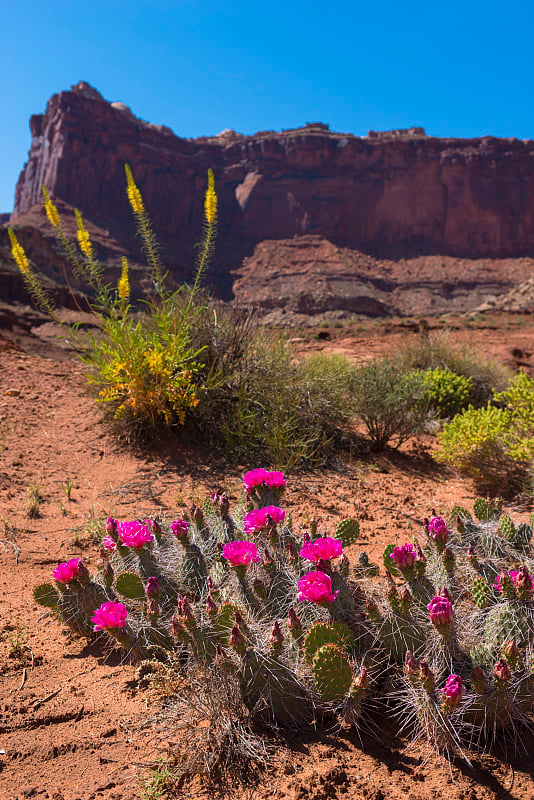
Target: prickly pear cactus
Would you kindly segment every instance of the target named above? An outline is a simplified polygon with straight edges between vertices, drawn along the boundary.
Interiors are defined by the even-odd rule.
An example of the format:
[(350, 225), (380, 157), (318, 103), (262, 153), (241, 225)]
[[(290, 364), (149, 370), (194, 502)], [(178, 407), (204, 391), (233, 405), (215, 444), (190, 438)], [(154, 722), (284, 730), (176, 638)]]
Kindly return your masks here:
[(313, 658), (318, 649), (325, 645), (330, 643), (335, 644), (345, 653), (349, 653), (354, 649), (355, 643), (354, 635), (347, 625), (337, 622), (331, 623), (319, 622), (313, 624), (305, 635), (303, 643), (303, 651), (306, 661), (312, 665)]
[(338, 645), (331, 643), (324, 645), (317, 650), (313, 657), (312, 664), (313, 673), (319, 695), (326, 702), (331, 702), (340, 699), (349, 692), (352, 683), (353, 675), (349, 660)]
[(503, 536), (506, 540), (513, 543), (515, 539), (516, 532), (514, 523), (509, 515), (504, 513), (500, 516), (499, 521), (499, 529)]
[(487, 522), (493, 519), (496, 511), (500, 510), (499, 504), (493, 504), (490, 500), (482, 498), (477, 498), (473, 504), (473, 510), (476, 517), (480, 522)]
[(487, 612), (485, 627), (485, 637), (487, 642), (497, 648), (501, 647), (508, 641), (512, 639), (524, 646), (532, 639), (533, 630), (525, 608), (523, 604), (515, 601), (505, 601), (494, 605)]
[(33, 591), (33, 598), (35, 602), (44, 607), (52, 609), (57, 609), (60, 604), (60, 593), (49, 583), (44, 583), (35, 587)]
[(115, 583), (115, 588), (118, 594), (125, 598), (132, 600), (145, 600), (145, 587), (140, 577), (135, 572), (124, 572), (117, 575)]
[(484, 578), (480, 576), (476, 576), (473, 580), (471, 588), (471, 592), (475, 605), (480, 609), (484, 609), (489, 605), (491, 593), (490, 587)]
[(353, 518), (346, 518), (341, 520), (336, 529), (335, 534), (335, 539), (340, 539), (343, 543), (343, 547), (347, 548), (356, 542), (360, 535), (360, 526), (358, 521)]
[(308, 726), (315, 720), (315, 709), (311, 694), (304, 684), (298, 679), (294, 672), (282, 663), (268, 658), (250, 647), (245, 653), (242, 660), (241, 677), (241, 684), (244, 702), (253, 714), (283, 727), (296, 728)]

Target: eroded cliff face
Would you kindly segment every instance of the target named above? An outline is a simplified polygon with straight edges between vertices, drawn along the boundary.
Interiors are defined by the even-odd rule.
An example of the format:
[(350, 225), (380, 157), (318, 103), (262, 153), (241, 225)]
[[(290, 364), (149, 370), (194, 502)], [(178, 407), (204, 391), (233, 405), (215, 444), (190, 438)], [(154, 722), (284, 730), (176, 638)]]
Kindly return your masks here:
[[(364, 137), (331, 132), (325, 125), (313, 124), (300, 129), (244, 136), (228, 130), (212, 138), (182, 139), (167, 128), (139, 120), (123, 104), (106, 102), (97, 91), (83, 83), (51, 97), (45, 113), (31, 118), (32, 143), (29, 158), (18, 181), (13, 221), (22, 220), (41, 199), (41, 186), (45, 183), (54, 198), (83, 210), (85, 216), (135, 257), (135, 231), (124, 190), (124, 163), (130, 163), (176, 279), (189, 278), (201, 225), (202, 201), (208, 166), (215, 172), (220, 211), (217, 257), (212, 274), (223, 296), (231, 297), (234, 277), (250, 273), (251, 261), (242, 273), (242, 263), (262, 241), (314, 235), (330, 241), (334, 246), (393, 260), (436, 253), (461, 259), (506, 258), (534, 255), (534, 142), (487, 137), (467, 140), (431, 138), (418, 129), (396, 135), (375, 134)], [(343, 261), (343, 274), (357, 269), (358, 258)], [(382, 305), (385, 299), (380, 288), (375, 301)], [(369, 279), (355, 273), (355, 280)]]

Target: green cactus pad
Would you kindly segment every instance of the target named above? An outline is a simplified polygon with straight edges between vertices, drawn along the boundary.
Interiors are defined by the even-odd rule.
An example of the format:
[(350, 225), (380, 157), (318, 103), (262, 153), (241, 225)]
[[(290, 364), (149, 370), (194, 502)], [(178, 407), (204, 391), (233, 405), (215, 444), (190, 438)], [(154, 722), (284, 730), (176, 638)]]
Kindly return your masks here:
[(335, 538), (341, 540), (345, 549), (356, 542), (360, 535), (360, 527), (358, 521), (352, 518), (344, 518), (338, 525), (335, 532)]
[(132, 600), (141, 600), (145, 599), (144, 585), (140, 577), (135, 572), (123, 572), (116, 576), (115, 587), (117, 593), (126, 598)]
[(40, 605), (49, 608), (56, 609), (60, 602), (60, 596), (58, 591), (49, 583), (44, 583), (35, 587), (33, 591), (33, 600)]
[(354, 636), (349, 628), (345, 624), (336, 622), (332, 623), (328, 623), (319, 621), (313, 624), (307, 632), (304, 638), (303, 647), (305, 659), (311, 665), (315, 654), (321, 647), (327, 644), (336, 644), (343, 652), (349, 652), (354, 648), (355, 644)]
[(308, 690), (298, 679), (294, 672), (282, 663), (266, 657), (254, 650), (248, 649), (243, 657), (241, 684), (244, 702), (253, 714), (282, 726), (291, 728), (309, 726), (314, 720), (315, 714), (313, 700)]
[(331, 702), (342, 697), (348, 693), (352, 683), (353, 675), (350, 663), (340, 647), (333, 643), (328, 643), (319, 648), (313, 657), (312, 668), (318, 692), (322, 699), (327, 702)]
[(510, 542), (514, 542), (516, 531), (515, 526), (511, 517), (507, 514), (502, 514), (499, 520), (499, 529), (505, 539)]
[(483, 609), (488, 606), (491, 592), (489, 585), (483, 577), (478, 576), (473, 579), (471, 590), (474, 603), (478, 608)]
[(200, 549), (197, 545), (187, 542), (184, 547), (183, 557), (180, 566), (180, 582), (186, 589), (194, 594), (201, 594), (206, 585), (208, 575), (206, 562)]
[(487, 642), (495, 647), (500, 648), (510, 639), (514, 639), (519, 646), (527, 643), (531, 635), (531, 630), (527, 613), (520, 603), (508, 602), (498, 603), (489, 610), (486, 620), (485, 631), (485, 638)]
[(451, 509), (449, 517), (454, 524), (458, 516), (463, 520), (471, 520), (472, 516), (470, 512), (464, 507), (460, 505), (456, 505)]
[(522, 523), (515, 529), (514, 543), (515, 547), (522, 550), (526, 550), (531, 542), (533, 534), (533, 529), (531, 525), (526, 523)]
[(475, 515), (478, 520), (482, 522), (486, 522), (492, 519), (494, 514), (494, 509), (493, 505), (490, 501), (483, 498), (477, 498), (473, 504), (473, 510)]

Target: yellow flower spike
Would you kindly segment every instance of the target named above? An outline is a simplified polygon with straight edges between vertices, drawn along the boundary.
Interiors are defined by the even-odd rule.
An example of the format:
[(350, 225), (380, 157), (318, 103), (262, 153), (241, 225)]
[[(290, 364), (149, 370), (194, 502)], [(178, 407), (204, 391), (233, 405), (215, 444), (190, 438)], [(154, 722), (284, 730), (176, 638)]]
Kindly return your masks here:
[(217, 212), (217, 196), (215, 191), (214, 176), (212, 169), (208, 169), (208, 186), (205, 194), (204, 205), (205, 216), (209, 226), (215, 223)]
[(46, 186), (42, 185), (42, 191), (44, 198), (44, 205), (46, 214), (51, 224), (58, 230), (61, 226), (61, 221), (58, 210), (55, 205), (51, 199)]
[(88, 259), (92, 260), (94, 255), (93, 248), (87, 229), (85, 227), (82, 216), (79, 210), (76, 208), (74, 209), (77, 225), (77, 237), (79, 246), (81, 251)]
[(129, 272), (129, 268), (127, 259), (124, 255), (122, 258), (122, 268), (121, 275), (119, 279), (117, 287), (118, 295), (120, 300), (127, 303), (129, 300), (130, 295)]
[(22, 274), (28, 276), (30, 273), (30, 268), (29, 261), (23, 247), (19, 242), (13, 229), (9, 226), (8, 233), (11, 245), (12, 256)]
[(141, 193), (135, 183), (130, 166), (126, 163), (125, 170), (127, 181), (127, 195), (132, 209), (135, 213), (140, 215), (144, 213), (144, 205)]

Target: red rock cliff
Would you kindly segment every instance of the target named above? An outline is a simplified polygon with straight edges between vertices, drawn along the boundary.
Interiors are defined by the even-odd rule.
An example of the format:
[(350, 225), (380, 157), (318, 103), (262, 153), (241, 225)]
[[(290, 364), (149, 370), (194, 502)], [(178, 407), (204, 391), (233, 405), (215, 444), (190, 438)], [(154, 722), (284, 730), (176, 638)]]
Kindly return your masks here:
[(89, 220), (108, 229), (111, 236), (131, 250), (135, 232), (124, 191), (124, 163), (130, 162), (169, 262), (176, 265), (176, 277), (187, 275), (194, 258), (194, 243), (198, 237), (207, 167), (214, 169), (221, 210), (217, 272), (220, 285), (230, 289), (228, 275), (262, 240), (314, 234), (324, 236), (335, 244), (393, 258), (423, 253), (438, 253), (465, 258), (499, 258), (534, 254), (534, 142), (487, 137), (474, 139), (444, 139), (428, 137), (419, 129), (393, 135), (372, 133), (367, 137), (336, 133), (317, 123), (299, 129), (244, 136), (228, 130), (212, 138), (180, 139), (167, 128), (139, 120), (121, 103), (109, 103), (84, 83), (51, 97), (44, 114), (31, 117), (32, 143), (28, 161), (19, 177), (13, 221), (40, 201), (43, 182), (55, 198), (82, 209)]

